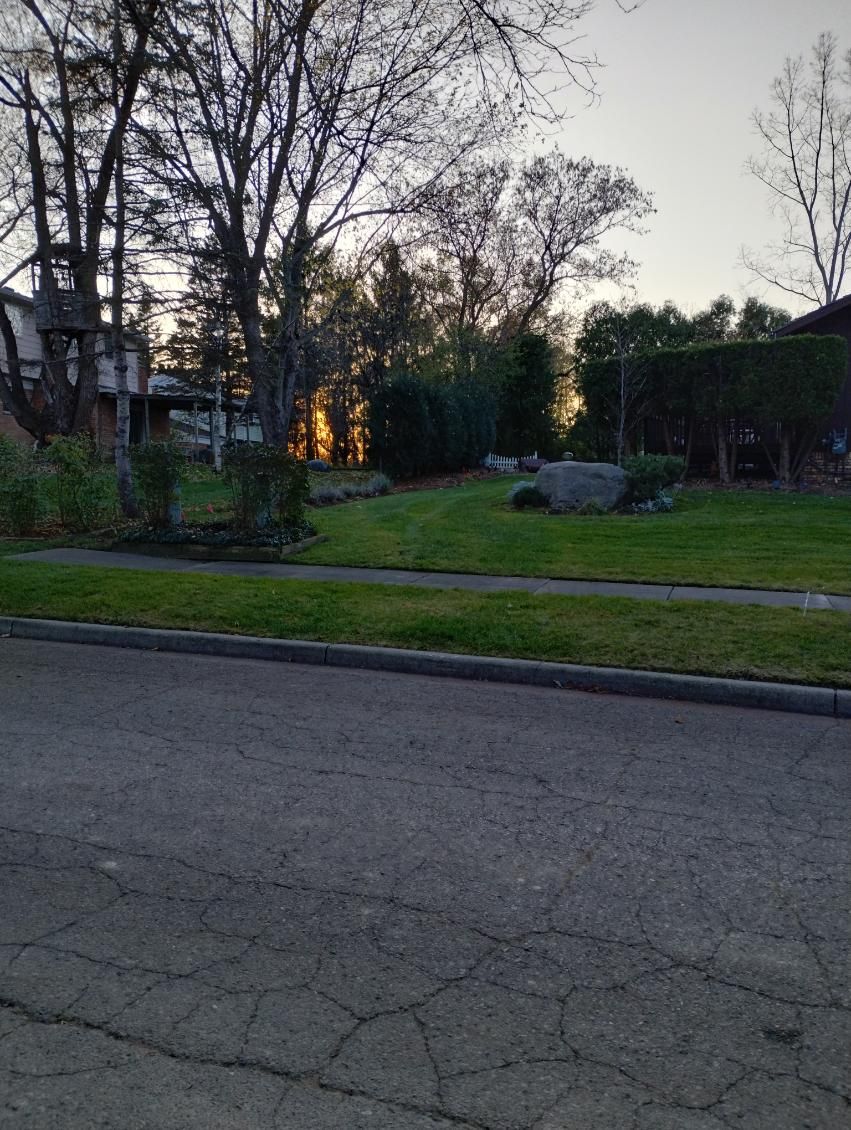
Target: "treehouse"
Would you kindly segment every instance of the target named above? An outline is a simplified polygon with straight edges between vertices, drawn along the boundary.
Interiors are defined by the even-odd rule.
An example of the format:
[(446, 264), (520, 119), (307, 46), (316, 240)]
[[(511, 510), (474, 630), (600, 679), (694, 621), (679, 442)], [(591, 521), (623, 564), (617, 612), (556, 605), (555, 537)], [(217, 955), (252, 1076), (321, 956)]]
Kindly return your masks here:
[(33, 264), (32, 275), (33, 305), (37, 332), (53, 331), (70, 334), (96, 329), (100, 322), (100, 299), (96, 293), (90, 294), (79, 289), (75, 285), (74, 268), (80, 257), (80, 252), (66, 246), (55, 246), (47, 270), (43, 263)]

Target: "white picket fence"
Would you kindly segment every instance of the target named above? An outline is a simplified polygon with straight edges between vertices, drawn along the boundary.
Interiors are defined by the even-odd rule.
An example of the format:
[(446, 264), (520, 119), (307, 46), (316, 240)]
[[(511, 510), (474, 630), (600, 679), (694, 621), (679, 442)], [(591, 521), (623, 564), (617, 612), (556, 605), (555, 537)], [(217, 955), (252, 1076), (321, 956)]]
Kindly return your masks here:
[[(511, 457), (499, 456), (491, 453), (484, 458), (483, 465), (488, 468), (503, 473), (517, 473), (520, 460)], [(537, 451), (531, 456), (522, 457), (525, 459), (538, 459)]]

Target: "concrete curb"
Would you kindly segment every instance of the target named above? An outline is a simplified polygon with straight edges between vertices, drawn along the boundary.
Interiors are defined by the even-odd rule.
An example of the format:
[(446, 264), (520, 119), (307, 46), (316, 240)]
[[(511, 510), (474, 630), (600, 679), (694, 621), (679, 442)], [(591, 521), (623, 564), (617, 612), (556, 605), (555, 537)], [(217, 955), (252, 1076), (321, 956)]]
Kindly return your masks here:
[(644, 671), (356, 645), (273, 639), (233, 635), (24, 618), (0, 618), (0, 635), (22, 639), (111, 646), (223, 657), (286, 662), (476, 680), (754, 708), (851, 719), (851, 691), (790, 684), (778, 684)]

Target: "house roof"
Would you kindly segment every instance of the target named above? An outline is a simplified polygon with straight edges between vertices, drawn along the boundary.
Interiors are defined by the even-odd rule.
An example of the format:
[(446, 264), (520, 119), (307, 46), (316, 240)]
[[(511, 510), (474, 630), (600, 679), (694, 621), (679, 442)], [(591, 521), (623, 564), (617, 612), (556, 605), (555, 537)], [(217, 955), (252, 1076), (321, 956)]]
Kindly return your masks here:
[(33, 304), (32, 299), (15, 291), (8, 287), (4, 286), (0, 288), (0, 299), (5, 302), (9, 302), (31, 308)]
[(799, 317), (787, 323), (776, 331), (775, 336), (784, 336), (791, 333), (795, 333), (807, 328), (811, 325), (816, 323), (822, 319), (851, 306), (851, 293), (817, 309)]

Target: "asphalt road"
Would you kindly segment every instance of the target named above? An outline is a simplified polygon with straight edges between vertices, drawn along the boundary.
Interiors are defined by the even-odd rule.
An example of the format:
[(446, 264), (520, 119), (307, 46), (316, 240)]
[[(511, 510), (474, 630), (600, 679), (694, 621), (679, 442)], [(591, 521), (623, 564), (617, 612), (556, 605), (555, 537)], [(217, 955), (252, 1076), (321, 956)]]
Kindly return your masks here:
[(851, 722), (413, 677), (9, 640), (0, 640), (0, 1127), (39, 1130), (447, 1130), (457, 1127), (497, 1130), (838, 1130), (849, 1125), (848, 853)]

